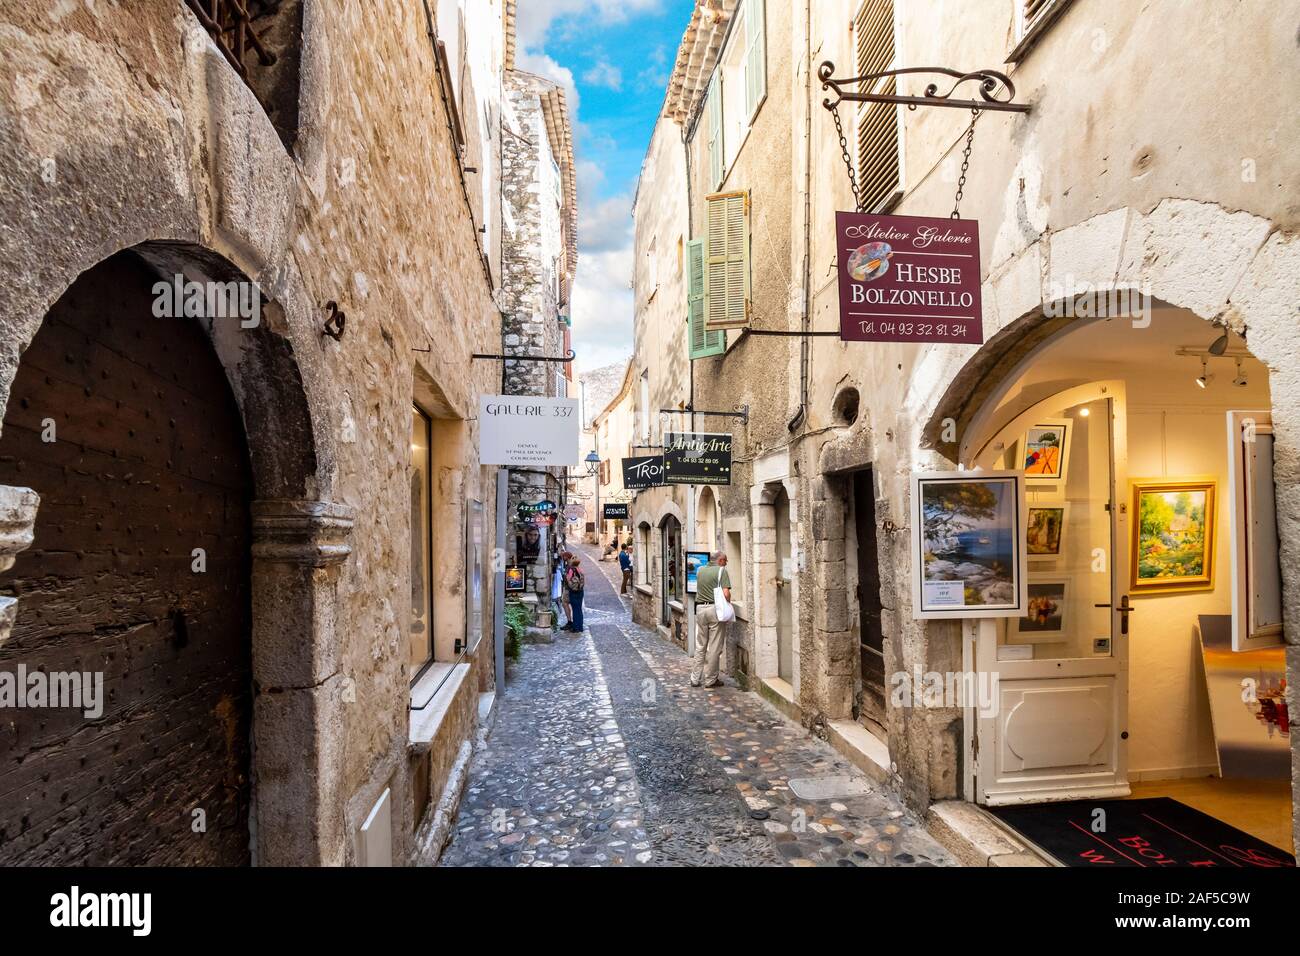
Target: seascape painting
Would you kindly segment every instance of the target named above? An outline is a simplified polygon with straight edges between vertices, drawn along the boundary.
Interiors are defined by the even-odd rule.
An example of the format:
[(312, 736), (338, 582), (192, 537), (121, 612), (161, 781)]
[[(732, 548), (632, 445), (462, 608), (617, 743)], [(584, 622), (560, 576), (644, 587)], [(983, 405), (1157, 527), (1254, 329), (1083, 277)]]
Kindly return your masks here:
[(1013, 608), (1019, 605), (1019, 589), (1017, 555), (1018, 506), (1017, 485), (1013, 479), (972, 479), (920, 479), (920, 490), (922, 521), (922, 589), (923, 611), (950, 608)]

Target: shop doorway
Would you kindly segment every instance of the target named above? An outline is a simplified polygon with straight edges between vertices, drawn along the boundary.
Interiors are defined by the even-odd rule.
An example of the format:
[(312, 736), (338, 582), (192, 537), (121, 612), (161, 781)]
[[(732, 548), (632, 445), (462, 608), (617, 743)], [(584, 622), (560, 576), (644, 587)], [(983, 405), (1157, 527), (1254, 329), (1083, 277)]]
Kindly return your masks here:
[(857, 717), (867, 720), (883, 732), (885, 720), (884, 642), (875, 510), (875, 495), (873, 470), (868, 469), (852, 474), (852, 497), (853, 520), (856, 537), (856, 559), (857, 575), (856, 594), (859, 612), (859, 690), (856, 703)]
[(662, 527), (662, 567), (660, 623), (671, 628), (673, 621), (673, 602), (681, 602), (679, 577), (681, 573), (683, 557), (681, 524), (675, 517), (670, 515), (664, 519)]
[[(1020, 362), (967, 427), (959, 458), (966, 467), (1017, 469), (1027, 476), (1029, 614), (1024, 619), (980, 620), (968, 624), (968, 667), (997, 676), (996, 699), (989, 711), (968, 709), (969, 796), (990, 806), (1122, 796), (1172, 798), (1287, 852), (1292, 852), (1289, 716), (1281, 691), (1284, 675), (1279, 628), (1258, 627), (1249, 647), (1223, 646), (1218, 636), (1242, 626), (1244, 579), (1261, 594), (1277, 588), (1279, 579), (1271, 477), (1252, 489), (1251, 541), (1272, 539), (1273, 551), (1242, 550), (1244, 516), (1238, 510), (1241, 422), (1247, 420), (1268, 434), (1269, 372), (1239, 341), (1184, 310), (1157, 307), (1149, 328), (1114, 320), (1072, 325)], [(1259, 700), (1242, 700), (1238, 677), (1261, 689)], [(1247, 446), (1252, 457), (1266, 454), (1268, 442)]]
[(792, 539), (790, 499), (783, 485), (778, 491), (774, 500), (774, 511), (776, 536), (777, 642), (777, 676), (794, 686), (794, 636)]

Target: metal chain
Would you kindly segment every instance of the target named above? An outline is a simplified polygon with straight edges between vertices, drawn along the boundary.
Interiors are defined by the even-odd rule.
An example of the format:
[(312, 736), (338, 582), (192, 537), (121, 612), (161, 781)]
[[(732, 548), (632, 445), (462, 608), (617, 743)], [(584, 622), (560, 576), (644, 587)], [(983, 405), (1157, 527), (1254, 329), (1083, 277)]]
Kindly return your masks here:
[(856, 211), (860, 213), (865, 212), (859, 192), (854, 165), (849, 150), (847, 140), (844, 133), (837, 105), (832, 111), (834, 122), (838, 136), (843, 158), (848, 174), (849, 181), (855, 204)]
[(977, 108), (971, 108), (972, 118), (966, 134), (966, 142), (963, 152), (963, 157), (954, 202), (954, 207), (950, 216), (951, 219), (959, 219), (959, 207), (963, 196), (972, 149), (975, 126), (981, 111)]

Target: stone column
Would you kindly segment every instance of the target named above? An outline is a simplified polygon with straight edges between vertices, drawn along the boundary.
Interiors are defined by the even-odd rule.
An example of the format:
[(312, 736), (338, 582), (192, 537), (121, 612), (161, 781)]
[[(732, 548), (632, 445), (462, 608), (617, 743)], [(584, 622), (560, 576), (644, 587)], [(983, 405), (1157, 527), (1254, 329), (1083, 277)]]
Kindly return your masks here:
[[(30, 546), (34, 539), (34, 525), (40, 497), (31, 488), (0, 486), (0, 572), (9, 570), (15, 562), (17, 554)], [(6, 643), (16, 619), (17, 598), (0, 596), (0, 645)]]
[(349, 553), (353, 514), (348, 507), (325, 501), (272, 499), (253, 502), (253, 570), (252, 574), (254, 707), (253, 796), (253, 861), (260, 865), (342, 865), (345, 853), (343, 771), (343, 707), (354, 695), (350, 679), (339, 673), (340, 636), (336, 634), (340, 567)]
[(846, 500), (841, 491), (842, 483), (829, 478), (813, 479), (813, 534), (815, 571), (819, 596), (814, 624), (816, 656), (818, 667), (815, 706), (829, 720), (851, 718), (858, 656), (849, 614), (847, 571), (845, 550)]

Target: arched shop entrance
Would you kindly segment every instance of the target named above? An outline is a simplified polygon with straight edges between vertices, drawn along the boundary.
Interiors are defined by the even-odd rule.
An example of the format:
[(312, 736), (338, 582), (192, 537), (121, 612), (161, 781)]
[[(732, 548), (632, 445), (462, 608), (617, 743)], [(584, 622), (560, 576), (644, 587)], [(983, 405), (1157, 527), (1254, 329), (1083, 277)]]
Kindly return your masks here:
[(1071, 323), (1047, 338), (1001, 377), (961, 432), (959, 461), (966, 468), (1023, 469), (1026, 483), (1029, 613), (1025, 618), (977, 620), (966, 624), (966, 668), (997, 676), (994, 707), (966, 711), (967, 797), (992, 807), (1084, 799), (1167, 796), (1282, 850), (1293, 853), (1290, 730), (1286, 702), (1277, 524), (1273, 512), (1271, 401), (1268, 368), (1251, 354), (1244, 341), (1182, 309), (1156, 306), (1149, 328), (1121, 319)]

